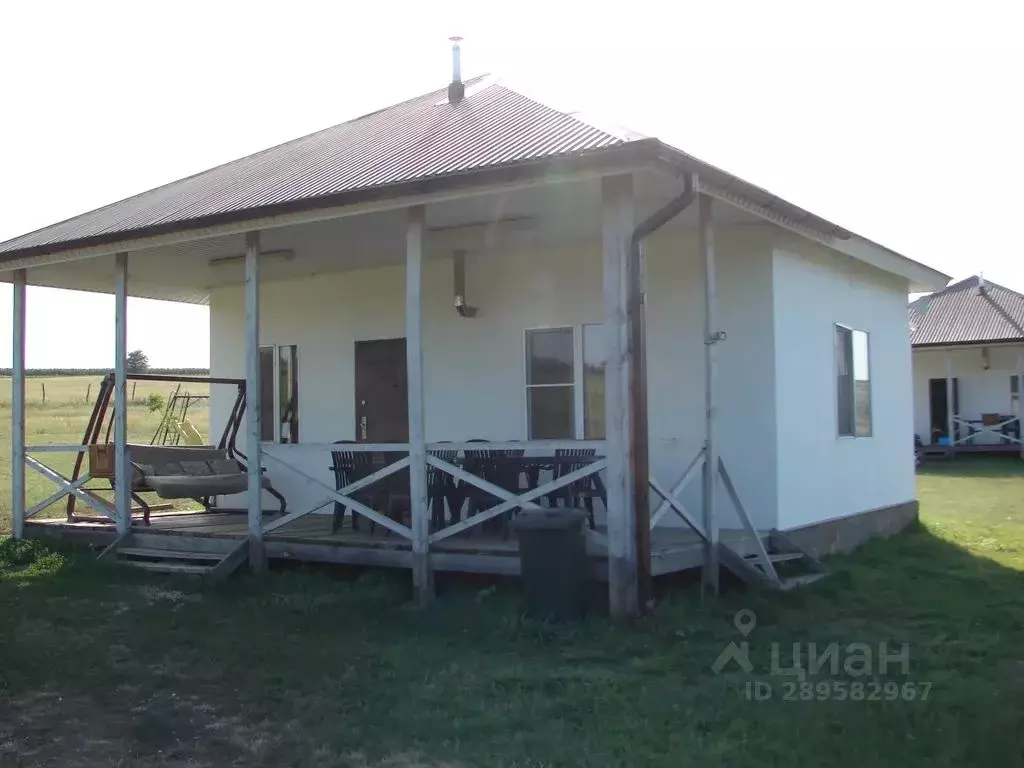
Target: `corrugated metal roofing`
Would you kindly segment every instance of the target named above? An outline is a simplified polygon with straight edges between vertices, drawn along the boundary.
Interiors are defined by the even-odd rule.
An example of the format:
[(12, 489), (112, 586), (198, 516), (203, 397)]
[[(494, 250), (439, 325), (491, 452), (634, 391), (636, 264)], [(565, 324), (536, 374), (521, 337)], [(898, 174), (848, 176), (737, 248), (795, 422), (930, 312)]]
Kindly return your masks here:
[(467, 82), (467, 97), (455, 107), (447, 103), (447, 90), (440, 90), (361, 117), (158, 188), (0, 244), (0, 254), (188, 222), (226, 214), (486, 168), (578, 154), (622, 145), (644, 137), (618, 136), (532, 100), (500, 84), (479, 78)]
[(911, 342), (914, 346), (966, 344), (1016, 340), (1024, 340), (1024, 295), (985, 280), (982, 290), (981, 280), (975, 276), (954, 284), (943, 290), (917, 300), (910, 305)]

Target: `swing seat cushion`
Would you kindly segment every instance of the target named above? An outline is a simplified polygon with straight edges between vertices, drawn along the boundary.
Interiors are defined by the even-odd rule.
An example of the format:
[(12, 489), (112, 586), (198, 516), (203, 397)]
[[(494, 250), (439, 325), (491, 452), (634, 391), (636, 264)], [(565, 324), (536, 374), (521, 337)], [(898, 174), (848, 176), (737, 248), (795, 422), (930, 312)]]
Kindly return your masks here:
[[(154, 475), (147, 478), (149, 488), (157, 493), (160, 498), (171, 499), (197, 498), (211, 496), (229, 495), (245, 493), (248, 483), (247, 472), (238, 472), (233, 474), (217, 475), (199, 475), (195, 476), (183, 475)], [(269, 479), (265, 476), (261, 478), (263, 488), (271, 488)]]
[[(196, 498), (244, 493), (247, 489), (248, 481), (247, 471), (239, 462), (229, 457), (226, 450), (203, 446), (167, 446), (129, 445), (129, 460), (134, 464), (132, 486), (134, 491), (154, 491), (161, 498), (170, 499)], [(271, 488), (270, 479), (264, 476), (261, 481), (264, 488)]]

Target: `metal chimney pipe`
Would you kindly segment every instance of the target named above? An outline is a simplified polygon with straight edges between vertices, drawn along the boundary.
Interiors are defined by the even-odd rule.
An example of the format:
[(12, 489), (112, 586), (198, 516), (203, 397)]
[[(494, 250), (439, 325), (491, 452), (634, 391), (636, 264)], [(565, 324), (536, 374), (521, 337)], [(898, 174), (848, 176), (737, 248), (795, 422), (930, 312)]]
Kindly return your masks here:
[(450, 104), (455, 105), (461, 102), (464, 97), (465, 92), (465, 88), (461, 78), (461, 49), (460, 44), (463, 38), (457, 36), (453, 36), (448, 39), (452, 44), (452, 80), (448, 88), (448, 99)]

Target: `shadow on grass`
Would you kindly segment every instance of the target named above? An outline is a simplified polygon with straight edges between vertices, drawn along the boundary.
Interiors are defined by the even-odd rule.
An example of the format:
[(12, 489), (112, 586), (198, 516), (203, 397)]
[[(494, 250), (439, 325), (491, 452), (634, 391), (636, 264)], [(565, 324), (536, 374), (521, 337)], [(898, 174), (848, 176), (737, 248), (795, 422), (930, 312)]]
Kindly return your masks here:
[[(259, 579), (243, 575), (219, 587), (155, 578), (92, 562), (85, 556), (45, 550), (0, 561), (0, 645), (5, 653), (0, 699), (10, 702), (11, 733), (0, 735), (0, 763), (10, 743), (28, 763), (99, 761), (124, 754), (124, 765), (203, 764), (365, 764), (400, 755), (415, 755), (399, 765), (434, 765), (446, 760), (485, 765), (901, 765), (1017, 764), (1024, 694), (1018, 635), (1024, 620), (1024, 577), (918, 527), (828, 562), (833, 575), (809, 588), (784, 594), (728, 589), (720, 600), (701, 603), (693, 582), (666, 581), (654, 616), (620, 627), (600, 617), (563, 626), (524, 619), (517, 588), (507, 581), (448, 581), (442, 598), (424, 612), (410, 606), (406, 573), (368, 572), (353, 580), (334, 579), (323, 573), (283, 572)], [(911, 670), (897, 682), (934, 683), (929, 702), (748, 701), (743, 692), (750, 678), (771, 680), (770, 648), (778, 642), (788, 663), (793, 643), (881, 643), (910, 646)], [(755, 671), (712, 673), (710, 666), (731, 641), (748, 641)], [(757, 626), (747, 638), (739, 637), (732, 618), (741, 607), (755, 611)]]
[(1004, 454), (988, 456), (973, 454), (968, 454), (950, 458), (936, 458), (928, 459), (916, 470), (919, 476), (958, 477), (971, 478), (982, 477), (1002, 478), (1015, 477), (1024, 478), (1024, 462), (1017, 454)]

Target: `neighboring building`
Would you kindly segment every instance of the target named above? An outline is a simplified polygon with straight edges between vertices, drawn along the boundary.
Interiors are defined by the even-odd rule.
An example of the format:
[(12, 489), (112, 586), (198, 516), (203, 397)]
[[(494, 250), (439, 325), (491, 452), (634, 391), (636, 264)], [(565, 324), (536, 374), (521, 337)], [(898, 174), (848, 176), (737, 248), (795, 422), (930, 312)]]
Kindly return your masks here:
[[(118, 275), (129, 295), (210, 305), (212, 374), (249, 379), (249, 430), (260, 437), (241, 446), (253, 463), (261, 462), (308, 531), (317, 518), (330, 530), (331, 442), (352, 439), (410, 465), (414, 490), (453, 471), (439, 456), (478, 449), (480, 438), (536, 458), (567, 450), (591, 451), (607, 494), (607, 509), (599, 501), (590, 546), (610, 584), (613, 612), (634, 613), (644, 576), (715, 562), (714, 538), (747, 530), (737, 499), (758, 531), (786, 530), (812, 551), (827, 552), (900, 527), (916, 513), (906, 306), (908, 292), (937, 289), (949, 278), (653, 138), (606, 130), (537, 102), (494, 79), (481, 78), (434, 92), (4, 243), (0, 252), (4, 280), (111, 293)], [(409, 518), (382, 522), (394, 532), (383, 547), (346, 534), (302, 544), (259, 514), (263, 498), (251, 483), (248, 531), (254, 553), (410, 567), (421, 594), (429, 593), (430, 569), (516, 572), (508, 544), (472, 536), (473, 523), (431, 519), (414, 491)], [(686, 516), (713, 541), (696, 548), (677, 537)], [(636, 312), (646, 312), (646, 366), (636, 365), (632, 339), (643, 338)], [(701, 462), (717, 470), (719, 455), (730, 476), (702, 488)], [(233, 399), (214, 392), (212, 422), (229, 419)], [(657, 210), (679, 204), (652, 226), (640, 224)], [(642, 248), (645, 267), (632, 267), (631, 242)], [(640, 308), (631, 299), (645, 274), (646, 297)], [(126, 497), (120, 496), (119, 531), (127, 532)], [(425, 481), (424, 450), (435, 454)], [(649, 419), (640, 418), (645, 392)]]
[(971, 451), (1019, 451), (1021, 447), (1020, 408), (1021, 378), (1024, 374), (1024, 295), (979, 277), (971, 277), (913, 302), (910, 306), (910, 318), (914, 379), (914, 428), (923, 443)]

